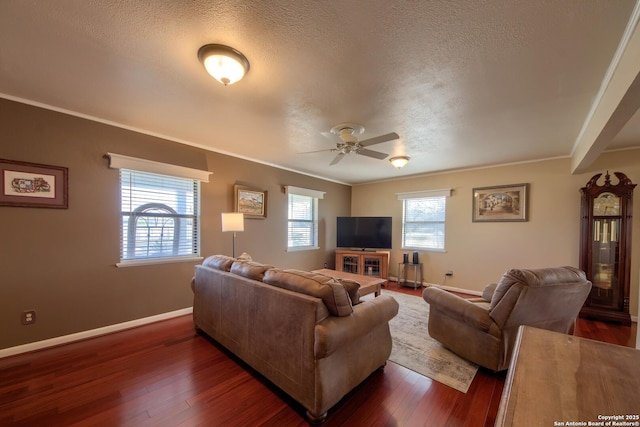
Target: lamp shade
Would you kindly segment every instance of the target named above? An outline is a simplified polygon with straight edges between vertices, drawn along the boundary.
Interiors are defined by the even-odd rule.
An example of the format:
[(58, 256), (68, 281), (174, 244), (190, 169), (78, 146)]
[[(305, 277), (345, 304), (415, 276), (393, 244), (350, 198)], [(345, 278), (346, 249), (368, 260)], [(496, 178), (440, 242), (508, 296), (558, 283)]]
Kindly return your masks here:
[(230, 47), (217, 44), (209, 44), (200, 48), (197, 55), (209, 74), (225, 86), (232, 84), (242, 79), (249, 69), (249, 63), (246, 57), (240, 52)]
[(240, 231), (244, 231), (244, 217), (243, 213), (221, 213), (222, 225), (222, 232)]

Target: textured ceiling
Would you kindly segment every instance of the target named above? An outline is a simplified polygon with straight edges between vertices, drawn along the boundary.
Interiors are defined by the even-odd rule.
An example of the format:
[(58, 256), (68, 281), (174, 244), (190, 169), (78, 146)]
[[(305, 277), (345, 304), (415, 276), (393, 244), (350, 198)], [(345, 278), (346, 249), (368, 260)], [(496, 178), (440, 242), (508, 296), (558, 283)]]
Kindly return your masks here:
[[(550, 2), (521, 0), (429, 1), (177, 1), (0, 0), (0, 96), (100, 120), (185, 143), (346, 183), (355, 183), (426, 173), (576, 155), (581, 145), (592, 157), (605, 149), (640, 146), (640, 117), (636, 112), (640, 90), (626, 84), (640, 73), (640, 49), (614, 56), (625, 37), (637, 42), (637, 4), (630, 0), (567, 0)], [(370, 148), (390, 154), (412, 157), (405, 169), (396, 170), (388, 162), (351, 154), (335, 166), (328, 166), (335, 154), (328, 151), (306, 154), (299, 153), (334, 148), (337, 138), (325, 136), (333, 125), (351, 121), (365, 126), (361, 140), (395, 131), (401, 138)], [(196, 56), (199, 46), (210, 43), (227, 44), (245, 53), (252, 66), (244, 80), (225, 88), (208, 76)], [(617, 88), (612, 106), (604, 109), (604, 124), (585, 132), (603, 95), (601, 86)], [(606, 80), (612, 64), (621, 63), (627, 73), (621, 87)], [(605, 126), (615, 122), (623, 130), (603, 138)], [(624, 108), (615, 108), (626, 93)]]

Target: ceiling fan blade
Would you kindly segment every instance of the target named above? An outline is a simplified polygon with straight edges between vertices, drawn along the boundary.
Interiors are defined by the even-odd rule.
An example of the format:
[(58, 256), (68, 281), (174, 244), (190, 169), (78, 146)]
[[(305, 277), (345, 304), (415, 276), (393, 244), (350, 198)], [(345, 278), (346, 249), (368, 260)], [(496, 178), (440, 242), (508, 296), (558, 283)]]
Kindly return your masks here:
[(360, 145), (364, 147), (389, 141), (395, 140), (399, 138), (398, 134), (394, 132), (372, 138), (362, 141), (359, 142)]
[(330, 166), (332, 166), (336, 164), (342, 160), (345, 156), (344, 153), (341, 153), (337, 155), (330, 164)]
[(317, 153), (321, 152), (332, 151), (336, 149), (330, 148), (328, 149), (324, 149), (311, 151), (303, 152), (299, 152), (296, 154), (304, 154)]
[(384, 159), (389, 155), (384, 153), (376, 151), (365, 149), (359, 149), (356, 153), (360, 155), (363, 155), (369, 157), (375, 158), (380, 160)]

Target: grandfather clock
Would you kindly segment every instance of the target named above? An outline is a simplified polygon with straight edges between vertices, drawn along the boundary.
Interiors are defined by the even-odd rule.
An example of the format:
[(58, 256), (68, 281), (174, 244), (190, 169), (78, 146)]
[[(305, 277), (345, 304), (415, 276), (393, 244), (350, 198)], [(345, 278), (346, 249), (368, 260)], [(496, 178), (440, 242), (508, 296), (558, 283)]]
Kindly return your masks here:
[(608, 171), (601, 186), (597, 182), (602, 174), (594, 175), (585, 187), (581, 188), (581, 219), (580, 268), (586, 272), (587, 277), (593, 284), (591, 291), (580, 313), (580, 317), (587, 317), (607, 321), (619, 322), (628, 326), (631, 322), (629, 307), (632, 222), (632, 206), (634, 185), (622, 172), (613, 172), (618, 179), (618, 184), (612, 185)]

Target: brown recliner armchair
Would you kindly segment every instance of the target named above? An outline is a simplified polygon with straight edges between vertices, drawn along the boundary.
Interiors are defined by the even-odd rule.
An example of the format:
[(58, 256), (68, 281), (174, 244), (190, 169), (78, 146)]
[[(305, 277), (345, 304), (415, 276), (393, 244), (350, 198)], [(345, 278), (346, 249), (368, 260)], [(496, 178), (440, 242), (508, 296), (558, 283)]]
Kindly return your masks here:
[(559, 267), (530, 270), (511, 269), (505, 272), (499, 283), (490, 285), (485, 288), (482, 298), (465, 299), (435, 287), (428, 287), (423, 292), (423, 298), (430, 306), (428, 328), (430, 335), (452, 351), (464, 358), (494, 371), (500, 371), (508, 368), (519, 325), (527, 325), (543, 329), (564, 333), (573, 334), (576, 318), (591, 289), (591, 282), (587, 280), (584, 272), (572, 267)]

